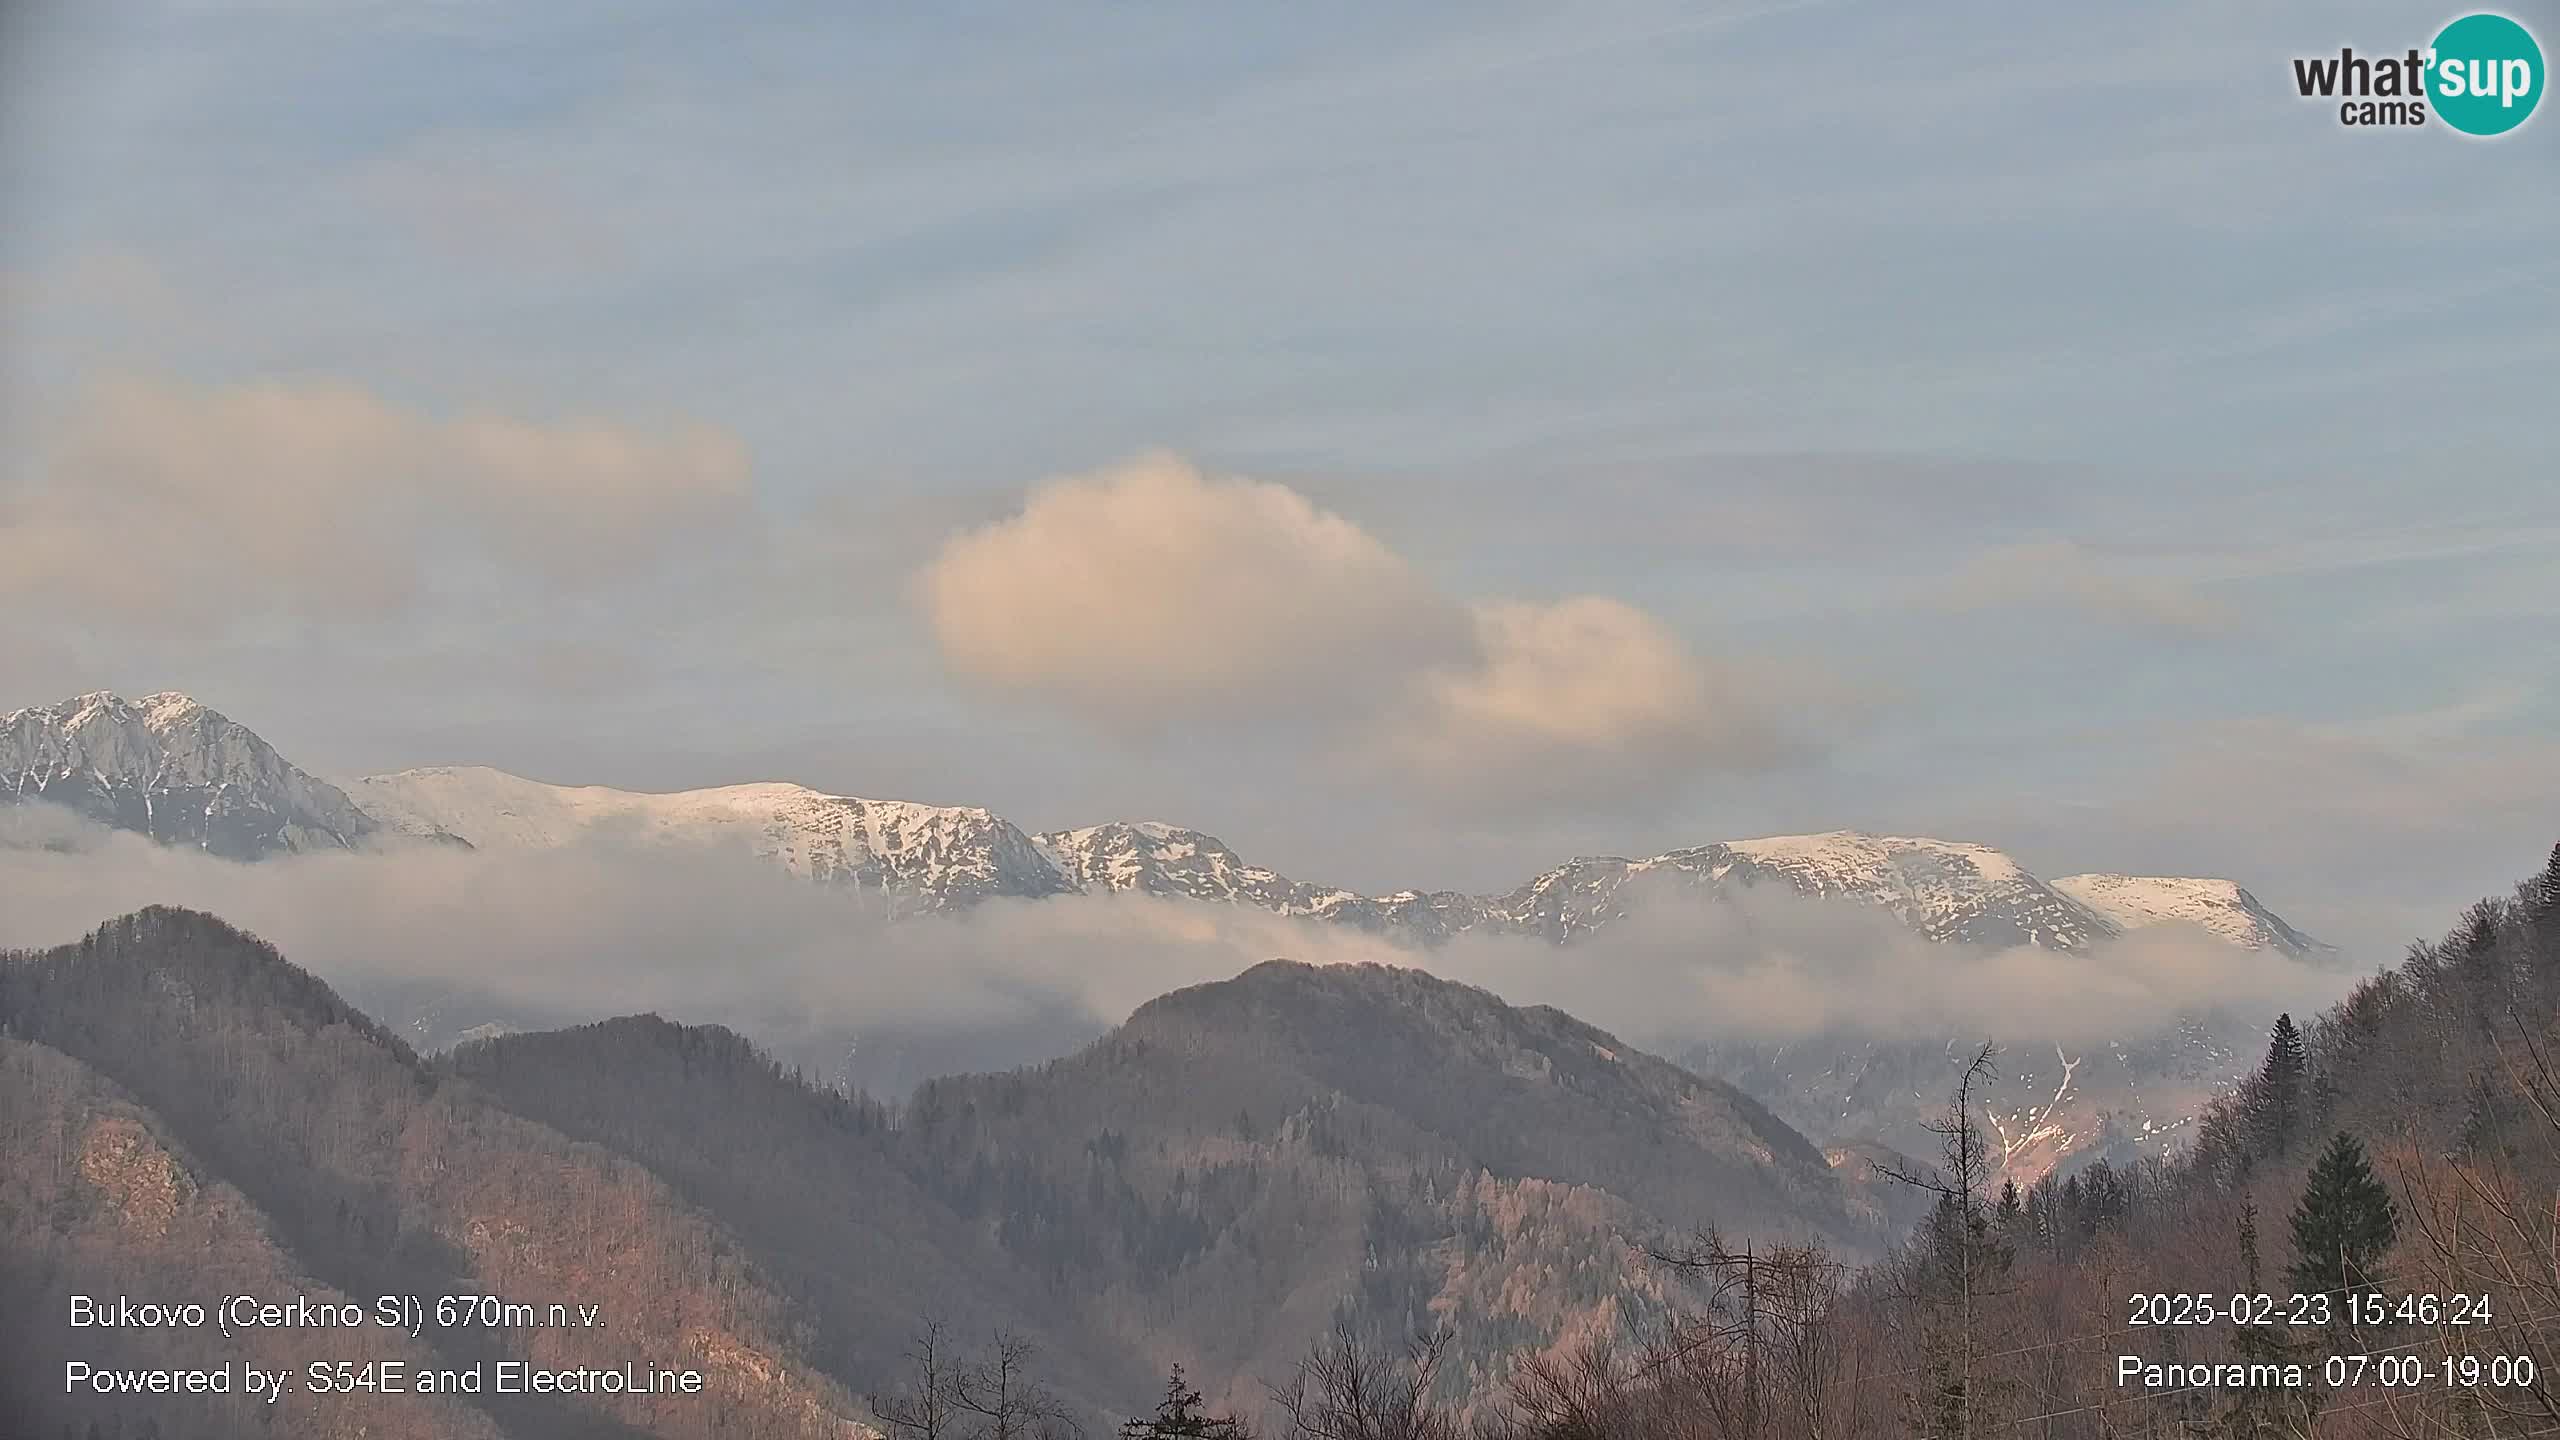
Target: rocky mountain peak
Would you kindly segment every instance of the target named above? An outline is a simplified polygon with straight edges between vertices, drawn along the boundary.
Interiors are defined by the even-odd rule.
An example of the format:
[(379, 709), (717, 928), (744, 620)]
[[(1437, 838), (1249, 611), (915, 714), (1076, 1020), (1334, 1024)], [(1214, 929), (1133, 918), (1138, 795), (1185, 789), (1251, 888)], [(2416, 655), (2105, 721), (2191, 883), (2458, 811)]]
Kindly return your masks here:
[(57, 703), (0, 713), (0, 801), (50, 801), (100, 823), (239, 860), (281, 852), (352, 847), (375, 829), (374, 823), (342, 791), (288, 763), (256, 733), (179, 692), (161, 692), (132, 700), (100, 690)]

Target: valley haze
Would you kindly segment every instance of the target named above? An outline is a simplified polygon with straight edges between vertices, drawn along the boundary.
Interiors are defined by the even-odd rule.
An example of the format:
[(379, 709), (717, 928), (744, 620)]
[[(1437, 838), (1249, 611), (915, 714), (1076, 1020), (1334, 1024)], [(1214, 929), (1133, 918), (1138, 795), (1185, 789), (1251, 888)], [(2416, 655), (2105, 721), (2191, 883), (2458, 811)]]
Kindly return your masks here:
[[(1848, 1114), (1856, 1090), (1902, 1087), (1878, 1047), (1922, 1052), (1995, 1038), (2026, 1051), (2016, 1119), (2032, 1130), (2060, 1100), (2038, 1053), (2105, 1054), (2170, 1088), (2105, 1102), (2134, 1143), (2168, 1144), (2270, 1013), (2333, 999), (2351, 978), (2342, 960), (2228, 881), (2094, 875), (2042, 881), (2002, 852), (1977, 844), (1847, 833), (1714, 843), (1643, 860), (1577, 857), (1500, 894), (1357, 893), (1279, 877), (1200, 832), (1152, 821), (1027, 834), (990, 811), (834, 796), (780, 783), (661, 795), (545, 784), (481, 768), (443, 767), (325, 782), (303, 772), (247, 728), (185, 696), (94, 694), (0, 715), (0, 769), (17, 804), (0, 811), (0, 944), (43, 945), (149, 903), (202, 908), (270, 938), (432, 1047), (470, 1036), (647, 1011), (733, 1025), (821, 1076), (898, 1094), (931, 1075), (1039, 1061), (1077, 1046), (1153, 996), (1273, 959), (1411, 966), (1489, 987), (1516, 1004), (1554, 1003), (1647, 1047), (1718, 1070), (1839, 1071), (1837, 1085), (1760, 1077), (1765, 1096), (1801, 1122), (1841, 1098), (1833, 1123), (1911, 1143), (1927, 1107), (1913, 1096), (1884, 1115)], [(2086, 1113), (2066, 1149), (2089, 1144), (2100, 1120)]]

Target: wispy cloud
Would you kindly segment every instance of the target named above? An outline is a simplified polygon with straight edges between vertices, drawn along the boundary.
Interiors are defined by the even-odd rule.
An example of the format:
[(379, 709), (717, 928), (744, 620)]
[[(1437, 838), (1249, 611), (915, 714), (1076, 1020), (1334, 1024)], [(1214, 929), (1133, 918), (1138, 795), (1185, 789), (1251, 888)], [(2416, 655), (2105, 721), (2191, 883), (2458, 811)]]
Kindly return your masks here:
[(10, 522), (0, 533), (0, 591), (21, 596), (77, 594), (91, 618), (118, 610), (154, 626), (216, 633), (279, 615), (304, 618), (391, 613), (415, 601), (442, 546), (459, 546), (463, 559), (537, 586), (623, 585), (648, 574), (677, 544), (692, 546), (745, 522), (750, 497), (748, 452), (737, 436), (699, 423), (643, 427), (607, 420), (534, 421), (482, 412), (435, 417), (400, 408), (357, 385), (340, 382), (273, 382), (209, 387), (132, 378), (97, 385), (61, 427), (46, 457), (0, 496)]
[(2187, 583), (2164, 576), (2139, 573), (2075, 541), (2058, 539), (2004, 546), (1977, 554), (1942, 590), (1942, 600), (1960, 609), (2063, 605), (2104, 621), (2195, 635), (2211, 635), (2229, 630), (2235, 621), (2226, 607)]

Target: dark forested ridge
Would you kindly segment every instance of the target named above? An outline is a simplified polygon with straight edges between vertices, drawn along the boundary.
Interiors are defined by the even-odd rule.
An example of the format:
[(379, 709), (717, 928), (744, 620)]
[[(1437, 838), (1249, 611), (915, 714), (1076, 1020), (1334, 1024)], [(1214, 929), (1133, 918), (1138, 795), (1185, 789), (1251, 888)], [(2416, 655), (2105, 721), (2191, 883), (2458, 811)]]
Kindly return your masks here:
[[(1026, 1436), (1131, 1423), (1124, 1435), (1627, 1437), (2519, 1435), (2560, 1429), (2560, 1001), (2560, 852), (2548, 869), (2316, 1018), (2274, 1017), (2258, 1072), (2217, 1103), (2185, 1155), (2003, 1187), (1965, 1091), (1949, 1106), (1933, 1166), (1885, 1152), (1826, 1157), (1741, 1093), (1631, 1050), (1576, 1020), (1407, 970), (1274, 964), (1160, 998), (1079, 1054), (1033, 1069), (931, 1082), (900, 1108), (808, 1085), (733, 1033), (645, 1017), (477, 1043), (427, 1062), (267, 948), (205, 916), (156, 909), (0, 967), (1, 1401), (40, 1427), (101, 1422), (100, 1434), (269, 1434), (255, 1415), (61, 1403), (64, 1290), (346, 1293), (466, 1286), (594, 1301), (628, 1321), (607, 1338), (502, 1332), (478, 1344), (616, 1361), (716, 1357), (717, 1402), (382, 1400), (306, 1408), (290, 1433), (441, 1436), (622, 1434)], [(2310, 1290), (2355, 1300), (2316, 1323), (2131, 1325), (2133, 1297), (2273, 1295)], [(2323, 1363), (2340, 1355), (2410, 1357), (2424, 1383), (2329, 1387)], [(2193, 1379), (2195, 1365), (2305, 1366), (2298, 1387)], [(83, 1352), (180, 1360), (194, 1343), (119, 1334)], [(2409, 1295), (2486, 1297), (2462, 1325), (2451, 1302), (2391, 1309)]]
[[(1205, 1376), (1276, 1374), (1337, 1322), (1384, 1342), (1440, 1325), (1452, 1332), (1451, 1376), (1487, 1382), (1511, 1350), (1658, 1312), (1666, 1297), (1632, 1244), (1713, 1221), (1756, 1233), (1809, 1235), (1858, 1248), (1883, 1234), (1864, 1194), (1843, 1185), (1812, 1146), (1738, 1091), (1682, 1072), (1550, 1009), (1514, 1009), (1482, 991), (1401, 968), (1270, 963), (1232, 980), (1182, 990), (1145, 1005), (1122, 1027), (1077, 1055), (1033, 1070), (932, 1082), (918, 1091), (898, 1137), (909, 1166), (958, 1212), (981, 1219), (1067, 1291), (1094, 1296), (1098, 1319), (1117, 1334)], [(1166, 1334), (1193, 1337), (1191, 1353), (1163, 1348)]]
[[(1371, 1344), (1438, 1327), (1453, 1336), (1443, 1391), (1488, 1390), (1514, 1351), (1661, 1319), (1671, 1300), (1640, 1249), (1705, 1222), (1868, 1249), (1885, 1237), (1872, 1188), (1842, 1184), (1812, 1147), (1735, 1090), (1684, 1073), (1551, 1010), (1516, 1010), (1481, 991), (1401, 970), (1274, 965), (1162, 999), (1082, 1054), (1037, 1070), (937, 1081), (901, 1111), (805, 1083), (731, 1032), (640, 1017), (471, 1045), (429, 1062), (265, 945), (207, 916), (157, 908), (109, 924), (74, 946), (7, 957), (0, 979), (10, 1081), (8, 1197), (10, 1316), (26, 1330), (7, 1377), (38, 1423), (187, 1418), (197, 1434), (252, 1433), (265, 1417), (62, 1403), (66, 1291), (151, 1285), (208, 1301), (239, 1288), (353, 1296), (474, 1290), (600, 1304), (615, 1322), (607, 1338), (558, 1332), (422, 1341), (421, 1364), (522, 1353), (567, 1364), (720, 1359), (727, 1434), (822, 1434), (896, 1392), (920, 1323), (1029, 1348), (1059, 1405), (1092, 1418), (1139, 1407), (1179, 1362), (1223, 1403), (1249, 1397), (1337, 1326)], [(404, 1420), (417, 1434), (696, 1434), (683, 1405), (454, 1399)], [(136, 1236), (184, 1231), (262, 1236), (243, 1272), (263, 1281), (207, 1291), (222, 1270)], [(394, 1423), (349, 1409), (345, 1425)]]
[(998, 1228), (954, 1212), (904, 1170), (889, 1111), (865, 1098), (812, 1088), (735, 1033), (644, 1016), (466, 1045), (448, 1057), (449, 1070), (517, 1112), (645, 1164), (691, 1203), (716, 1216), (787, 1288), (849, 1382), (879, 1386), (925, 1316), (973, 1337), (1004, 1329), (1039, 1347), (1071, 1396), (1094, 1407), (1140, 1394), (1156, 1378), (1146, 1361), (1125, 1347), (1103, 1344), (1082, 1324), (1074, 1296), (1057, 1292), (1003, 1244)]
[[(0, 963), (0, 1010), (8, 1100), (0, 1114), (10, 1184), (0, 1276), (14, 1333), (0, 1350), (13, 1422), (26, 1434), (97, 1421), (122, 1434), (270, 1435), (277, 1418), (245, 1400), (65, 1397), (62, 1359), (97, 1358), (92, 1332), (67, 1330), (70, 1292), (207, 1303), (244, 1290), (283, 1301), (335, 1292), (369, 1303), (381, 1293), (485, 1293), (598, 1305), (603, 1326), (515, 1332), (428, 1329), (434, 1360), (452, 1368), (504, 1358), (557, 1366), (697, 1364), (710, 1383), (700, 1396), (457, 1398), (405, 1409), (365, 1396), (304, 1410), (289, 1425), (295, 1435), (504, 1434), (608, 1437), (715, 1433), (785, 1437), (839, 1435), (856, 1402), (808, 1361), (801, 1317), (726, 1234), (635, 1163), (513, 1114), (433, 1068), (269, 948), (205, 915), (156, 908), (112, 922), (77, 944)], [(370, 1330), (290, 1347), (305, 1360), (394, 1358)]]

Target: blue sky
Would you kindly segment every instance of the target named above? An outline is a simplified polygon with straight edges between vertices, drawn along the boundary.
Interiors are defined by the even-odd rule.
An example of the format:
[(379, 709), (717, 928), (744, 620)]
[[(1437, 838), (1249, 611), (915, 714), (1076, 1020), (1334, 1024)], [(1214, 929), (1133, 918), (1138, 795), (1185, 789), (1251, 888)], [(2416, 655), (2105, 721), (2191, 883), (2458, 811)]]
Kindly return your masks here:
[[(7, 499), (78, 488), (77, 418), (99, 384), (349, 386), (400, 415), (715, 427), (748, 457), (743, 512), (633, 556), (621, 586), (512, 574), (498, 549), (428, 552), (417, 597), (367, 616), (267, 593), (187, 627), (87, 615), (0, 638), (18, 703), (94, 686), (188, 689), (330, 769), (480, 759), (553, 779), (660, 785), (782, 776), (849, 791), (990, 804), (1035, 825), (1167, 813), (1292, 872), (1370, 885), (1502, 884), (1557, 855), (1851, 824), (2003, 843), (2039, 869), (2162, 868), (2232, 872), (2307, 925), (2387, 941), (2531, 867), (2560, 827), (2557, 363), (2560, 359), (2560, 132), (2547, 117), (2494, 144), (2429, 130), (2354, 132), (2289, 92), (2290, 56), (2419, 45), (2455, 12), (2402, 4), (2129, 7), (1841, 4), (1272, 6), (534, 6), (452, 3), (39, 6), (10, 20), (0, 130)], [(1035, 485), (1157, 449), (1294, 489), (1373, 535), (1449, 596), (1624, 600), (1709, 657), (1785, 669), (1820, 741), (1786, 764), (1685, 769), (1635, 802), (1481, 811), (1341, 777), (1300, 738), (1181, 726), (1139, 742), (1033, 691), (970, 684), (919, 618), (913, 580), (953, 532), (1011, 515)], [(227, 466), (242, 510), (296, 503), (260, 460), (176, 432), (155, 454)], [(2342, 871), (2380, 846), (2412, 855), (2385, 888)], [(2560, 7), (2515, 8), (2551, 45)]]

